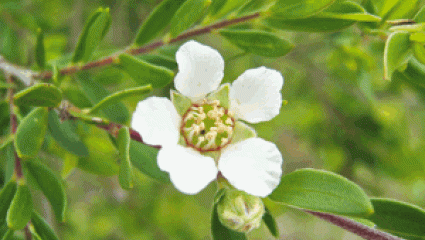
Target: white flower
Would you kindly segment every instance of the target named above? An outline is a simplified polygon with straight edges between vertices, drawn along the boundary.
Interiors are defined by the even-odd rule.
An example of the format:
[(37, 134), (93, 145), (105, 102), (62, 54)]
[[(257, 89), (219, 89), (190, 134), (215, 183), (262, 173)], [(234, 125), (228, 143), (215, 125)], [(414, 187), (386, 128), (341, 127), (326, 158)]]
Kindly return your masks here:
[(247, 70), (233, 82), (231, 86), (227, 84), (220, 86), (224, 70), (224, 61), (220, 54), (212, 48), (193, 41), (189, 41), (180, 47), (176, 54), (179, 71), (174, 80), (175, 87), (181, 94), (171, 91), (172, 102), (168, 98), (152, 97), (138, 103), (132, 119), (132, 128), (138, 132), (147, 144), (162, 145), (157, 157), (157, 162), (160, 169), (169, 173), (171, 181), (178, 190), (187, 194), (194, 194), (200, 191), (216, 178), (219, 171), (236, 188), (256, 196), (264, 197), (270, 194), (279, 184), (282, 171), (282, 156), (274, 144), (257, 137), (254, 130), (238, 120), (243, 120), (250, 123), (256, 123), (270, 120), (278, 114), (282, 103), (281, 91), (283, 84), (283, 78), (279, 72), (265, 67)]

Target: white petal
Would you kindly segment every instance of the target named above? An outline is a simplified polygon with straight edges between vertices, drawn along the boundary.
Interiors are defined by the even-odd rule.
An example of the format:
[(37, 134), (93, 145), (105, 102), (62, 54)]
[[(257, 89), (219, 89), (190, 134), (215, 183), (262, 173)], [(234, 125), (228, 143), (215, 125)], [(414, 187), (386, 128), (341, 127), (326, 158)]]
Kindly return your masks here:
[(176, 54), (176, 59), (179, 71), (174, 80), (175, 87), (179, 92), (195, 101), (205, 97), (205, 95), (217, 89), (224, 75), (224, 60), (218, 51), (208, 46), (199, 43), (195, 41), (189, 41), (180, 47)]
[(160, 97), (150, 97), (138, 103), (132, 118), (131, 127), (140, 134), (144, 142), (148, 144), (155, 145), (177, 144), (179, 136), (179, 130), (181, 118), (178, 114), (173, 104), (169, 99)]
[(161, 170), (169, 172), (171, 181), (178, 190), (187, 194), (195, 194), (203, 189), (212, 181), (216, 178), (218, 171), (214, 161), (211, 157), (204, 156), (192, 149), (177, 145), (169, 145), (162, 148), (159, 152), (157, 158), (159, 166)]
[(264, 67), (259, 67), (259, 68), (247, 70), (234, 81), (230, 90), (229, 96), (231, 100), (230, 109), (234, 111), (237, 118), (242, 119), (251, 123), (257, 123), (263, 121), (267, 121), (278, 115), (282, 104), (282, 97), (280, 91), (283, 85), (283, 77), (278, 71)]
[(218, 168), (226, 179), (236, 188), (256, 196), (264, 197), (270, 194), (279, 184), (282, 172), (282, 164), (283, 160), (281, 154), (277, 148), (273, 143), (264, 140), (260, 138), (250, 138), (229, 147), (223, 152), (219, 161)]

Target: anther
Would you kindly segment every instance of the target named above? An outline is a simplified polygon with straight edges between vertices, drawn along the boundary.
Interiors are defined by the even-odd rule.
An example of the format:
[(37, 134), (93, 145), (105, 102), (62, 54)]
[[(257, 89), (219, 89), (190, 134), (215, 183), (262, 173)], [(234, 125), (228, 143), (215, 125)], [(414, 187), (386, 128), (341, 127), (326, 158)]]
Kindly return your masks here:
[(225, 123), (228, 125), (232, 125), (233, 123), (232, 119), (230, 117), (226, 119)]
[(227, 115), (233, 118), (234, 116), (234, 112), (230, 110), (227, 112)]

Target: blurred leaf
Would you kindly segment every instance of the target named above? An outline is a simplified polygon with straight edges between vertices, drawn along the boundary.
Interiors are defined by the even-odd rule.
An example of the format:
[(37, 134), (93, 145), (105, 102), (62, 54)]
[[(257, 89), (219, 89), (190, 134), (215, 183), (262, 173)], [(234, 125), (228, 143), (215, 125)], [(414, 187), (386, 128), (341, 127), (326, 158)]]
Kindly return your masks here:
[(156, 66), (127, 54), (121, 54), (119, 57), (120, 63), (131, 77), (139, 84), (142, 85), (151, 84), (153, 88), (160, 88), (165, 86), (173, 80), (174, 74), (172, 71), (164, 67)]
[(13, 89), (17, 87), (13, 84), (6, 83), (4, 82), (0, 82), (0, 89), (6, 89), (11, 88)]
[(7, 212), (14, 197), (16, 192), (17, 186), (17, 184), (15, 180), (11, 180), (1, 189), (0, 196), (0, 226), (4, 224), (6, 221)]
[(160, 55), (144, 54), (136, 57), (154, 65), (161, 66), (169, 69), (172, 70), (176, 69), (178, 65), (175, 59), (168, 56)]
[(423, 44), (419, 43), (414, 43), (413, 46), (413, 52), (415, 57), (420, 63), (425, 64), (425, 48)]
[(88, 150), (86, 146), (82, 142), (78, 136), (73, 129), (72, 123), (69, 121), (65, 121), (61, 123), (56, 112), (52, 110), (49, 112), (48, 119), (48, 127), (49, 131), (52, 136), (58, 143), (62, 147), (68, 151), (78, 156), (88, 156)]
[(31, 218), (31, 214), (33, 209), (33, 205), (31, 193), (27, 185), (22, 180), (18, 185), (17, 189), (12, 201), (9, 209), (7, 212), (7, 217), (6, 217), (8, 228), (15, 230), (23, 229), (30, 220)]
[(172, 90), (171, 89), (170, 97), (173, 104), (179, 115), (182, 116), (185, 114), (192, 104), (192, 101), (187, 97), (183, 95), (176, 91)]
[(425, 66), (416, 60), (417, 59), (411, 58), (413, 59), (410, 59), (406, 67), (402, 73), (409, 81), (410, 83), (420, 87), (425, 90)]
[(217, 209), (217, 205), (215, 204), (214, 204), (212, 213), (211, 224), (211, 231), (213, 240), (246, 240), (247, 238), (245, 234), (231, 230), (222, 225), (218, 217)]
[(191, 27), (195, 22), (199, 20), (205, 11), (211, 3), (211, 0), (186, 0), (175, 13), (170, 23), (170, 35), (172, 39), (177, 36), (184, 31)]
[(373, 207), (369, 199), (362, 189), (358, 185), (339, 175), (327, 171), (311, 169), (302, 169), (283, 176), (279, 185), (269, 196), (271, 200), (288, 205), (311, 210), (316, 211), (332, 213), (341, 215), (358, 216), (366, 216), (373, 213)]
[(416, 33), (412, 33), (409, 38), (410, 40), (411, 41), (421, 43), (425, 43), (425, 33), (423, 32), (414, 32)]
[(2, 39), (1, 54), (8, 60), (12, 62), (18, 62), (19, 56), (20, 58), (19, 49), (19, 40), (17, 35), (12, 29), (7, 26), (6, 25), (2, 32)]
[[(6, 147), (6, 160), (5, 173), (5, 177), (4, 181), (7, 182), (9, 182), (12, 178), (14, 174), (15, 164), (15, 152), (14, 145), (11, 141)], [(0, 221), (0, 226), (1, 224), (1, 219)], [(12, 139), (13, 141), (13, 138)]]
[[(103, 86), (93, 80), (89, 74), (83, 73), (76, 77), (81, 85), (82, 89), (94, 105), (95, 104), (100, 102), (110, 94)], [(128, 121), (129, 117), (129, 113), (127, 109), (124, 104), (119, 102), (120, 103), (115, 103), (105, 107), (101, 110), (111, 121), (124, 124)]]
[(127, 127), (123, 127), (119, 130), (118, 134), (117, 139), (118, 148), (120, 156), (120, 161), (119, 182), (120, 184), (123, 189), (129, 189), (133, 187), (133, 178), (132, 167), (131, 165), (129, 152), (130, 146), (130, 135), (129, 128)]
[(168, 173), (160, 170), (157, 164), (157, 155), (159, 150), (155, 148), (147, 146), (143, 144), (133, 140), (130, 143), (130, 159), (134, 167), (138, 169), (143, 173), (159, 181), (164, 182), (170, 182)]
[(147, 18), (142, 25), (139, 30), (135, 39), (135, 44), (139, 46), (147, 43), (157, 36), (159, 32), (163, 30), (170, 22), (173, 17), (185, 0), (164, 0), (157, 6)]
[(79, 38), (72, 60), (73, 63), (80, 62), (80, 61), (85, 62), (89, 61), (94, 51), (106, 34), (109, 28), (111, 21), (110, 13), (109, 12), (109, 8), (104, 9), (100, 8), (91, 15), (86, 23), (82, 32)]
[(375, 223), (378, 228), (395, 235), (402, 237), (402, 238), (415, 240), (424, 239), (425, 235), (425, 210), (413, 205), (395, 200), (375, 198), (371, 200), (375, 210), (374, 214), (368, 217), (368, 219)]
[(40, 69), (44, 69), (45, 67), (45, 61), (46, 63), (45, 57), (44, 38), (44, 34), (42, 30), (38, 28), (37, 33), (37, 39), (35, 51), (35, 58), (36, 62)]
[(387, 81), (391, 78), (391, 74), (403, 63), (407, 60), (409, 56), (409, 52), (411, 45), (409, 39), (409, 33), (405, 32), (395, 32), (390, 34), (387, 40), (385, 45), (384, 56), (384, 77)]
[(26, 161), (25, 165), (29, 172), (40, 188), (43, 193), (49, 201), (54, 211), (56, 218), (59, 222), (64, 222), (67, 202), (66, 195), (64, 188), (60, 179), (47, 167), (41, 164), (34, 161)]
[(307, 18), (299, 19), (287, 19), (283, 17), (272, 17), (265, 19), (265, 23), (269, 26), (274, 28), (297, 31), (319, 32), (326, 31), (336, 31), (347, 27), (353, 24), (357, 21), (377, 21), (378, 17), (368, 14), (359, 4), (349, 1), (340, 1), (342, 2), (337, 2), (319, 14)]
[(219, 33), (231, 42), (240, 48), (248, 52), (258, 55), (268, 57), (278, 57), (286, 55), (294, 46), (288, 41), (280, 38), (270, 33), (262, 31), (254, 30), (223, 30), (225, 29), (219, 31)]
[(363, 225), (367, 226), (371, 228), (376, 228), (376, 224), (369, 220), (362, 218), (351, 217), (349, 218)]
[(413, 18), (413, 20), (417, 23), (425, 22), (425, 6), (422, 6), (421, 8), (416, 14)]
[(336, 0), (318, 0), (314, 1), (306, 0), (278, 0), (275, 4), (270, 10), (273, 16), (278, 16), (285, 19), (292, 19), (303, 18), (308, 17), (317, 13), (330, 6)]
[(211, 6), (210, 6), (208, 10), (209, 10), (209, 15), (212, 15), (213, 16), (220, 11), (225, 4), (226, 4), (227, 0), (212, 0)]
[(45, 83), (41, 83), (25, 89), (19, 92), (14, 95), (14, 103), (17, 105), (27, 105), (31, 106), (50, 107), (57, 107), (60, 103), (62, 99), (62, 92), (56, 87), (52, 84)]
[(65, 180), (78, 165), (78, 157), (74, 155), (70, 154), (65, 154), (65, 156), (63, 158), (63, 163), (61, 171), (61, 177)]
[(267, 11), (270, 7), (272, 5), (275, 3), (275, 0), (265, 0), (261, 1), (255, 0), (249, 0), (238, 10), (237, 15), (238, 16), (240, 16), (252, 14), (259, 12), (263, 12)]
[(28, 227), (30, 234), (31, 232), (32, 239), (37, 240), (43, 240), (38, 233), (37, 233), (32, 224), (31, 223)]
[(8, 229), (2, 239), (3, 240), (13, 240), (14, 238), (14, 230), (10, 229)]
[(8, 231), (7, 224), (4, 224), (0, 226), (0, 239), (3, 239), (4, 236), (7, 232)]
[(94, 113), (101, 109), (105, 108), (105, 107), (113, 104), (120, 103), (121, 100), (129, 97), (140, 96), (144, 94), (148, 93), (152, 91), (152, 89), (151, 85), (146, 85), (146, 86), (127, 89), (120, 91), (114, 93), (106, 97), (99, 102), (92, 108), (89, 110), (89, 114)]
[(79, 108), (85, 108), (92, 107), (92, 105), (91, 101), (88, 97), (79, 87), (75, 82), (72, 83), (65, 81), (61, 84), (61, 89), (65, 98), (71, 102), (74, 105)]
[(263, 216), (263, 220), (270, 232), (274, 237), (278, 238), (279, 236), (279, 231), (276, 222), (274, 218), (270, 213), (269, 209), (266, 206), (265, 210), (265, 214)]
[(59, 240), (59, 239), (56, 234), (53, 230), (49, 225), (40, 215), (33, 211), (31, 221), (36, 231), (40, 236), (43, 240)]
[(31, 111), (21, 122), (18, 126), (14, 142), (16, 151), (19, 157), (24, 158), (30, 158), (36, 156), (40, 149), (44, 140), (47, 128), (48, 114), (47, 108), (42, 107), (38, 107)]

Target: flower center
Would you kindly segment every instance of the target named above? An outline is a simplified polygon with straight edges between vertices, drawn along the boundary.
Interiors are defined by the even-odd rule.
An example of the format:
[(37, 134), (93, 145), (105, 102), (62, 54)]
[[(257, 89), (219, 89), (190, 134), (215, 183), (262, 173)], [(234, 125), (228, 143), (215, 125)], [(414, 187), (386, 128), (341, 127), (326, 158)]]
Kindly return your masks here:
[(187, 145), (201, 152), (211, 151), (215, 151), (219, 150), (228, 144), (231, 140), (235, 124), (232, 112), (221, 106), (219, 100), (209, 100), (205, 99), (198, 103), (194, 103), (184, 115), (181, 127), (181, 133), (185, 140)]

